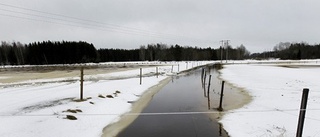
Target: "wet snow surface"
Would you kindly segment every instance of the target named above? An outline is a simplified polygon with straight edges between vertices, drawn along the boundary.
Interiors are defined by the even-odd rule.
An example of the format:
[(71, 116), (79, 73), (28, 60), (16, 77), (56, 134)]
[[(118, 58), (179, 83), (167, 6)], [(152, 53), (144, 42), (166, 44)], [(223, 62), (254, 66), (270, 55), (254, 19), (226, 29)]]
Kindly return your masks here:
[[(188, 62), (174, 63), (173, 72), (171, 64), (167, 66), (163, 65), (159, 67), (160, 78), (154, 77), (155, 67), (144, 67), (143, 72), (145, 76), (143, 79), (143, 84), (139, 86), (139, 68), (135, 68), (118, 72), (85, 75), (84, 90), (84, 97), (89, 99), (85, 101), (79, 102), (79, 77), (70, 76), (70, 77), (28, 80), (10, 83), (0, 83), (0, 119), (1, 123), (0, 130), (0, 136), (11, 137), (32, 137), (36, 136), (55, 137), (68, 137), (72, 136), (83, 137), (89, 137), (101, 136), (103, 128), (109, 124), (118, 121), (121, 115), (130, 111), (132, 104), (127, 102), (134, 102), (148, 89), (171, 75), (175, 75), (178, 70), (181, 71), (200, 65), (214, 62)], [(253, 99), (250, 103), (239, 109), (231, 110), (227, 111), (220, 121), (231, 136), (295, 136), (296, 131), (302, 92), (302, 88), (309, 88), (310, 90), (303, 136), (320, 136), (320, 117), (319, 119), (320, 111), (320, 75), (319, 60), (305, 61), (275, 61), (247, 61), (235, 62), (229, 61), (230, 65), (226, 65), (221, 71), (221, 78), (243, 89), (251, 95)], [(70, 120), (66, 119), (67, 115), (75, 116), (78, 120)], [(0, 75), (0, 80), (6, 80), (11, 75)], [(105, 97), (112, 94), (113, 98)], [(76, 110), (81, 110), (81, 112), (73, 113)], [(10, 66), (5, 68), (9, 70)], [(104, 96), (104, 98), (98, 96)]]
[[(85, 101), (79, 101), (80, 84), (79, 80), (80, 70), (77, 77), (73, 76), (54, 78), (40, 78), (29, 80), (14, 82), (6, 82), (0, 83), (0, 119), (1, 123), (0, 130), (0, 136), (7, 137), (32, 137), (36, 136), (47, 137), (69, 137), (73, 136), (80, 137), (84, 137), (101, 136), (104, 127), (111, 123), (118, 121), (121, 115), (131, 110), (132, 104), (127, 102), (134, 102), (149, 88), (156, 85), (161, 81), (168, 77), (168, 75), (173, 75), (179, 72), (202, 64), (199, 62), (188, 62), (189, 67), (185, 62), (174, 62), (166, 64), (165, 63), (153, 62), (155, 65), (159, 65), (159, 75), (158, 78), (155, 76), (156, 66), (148, 66), (142, 65), (146, 62), (141, 62), (143, 70), (142, 86), (139, 79), (140, 70), (139, 66), (118, 72), (93, 74), (86, 75), (87, 70), (84, 70), (85, 76), (84, 89), (84, 95)], [(0, 74), (6, 75), (0, 77), (4, 81), (10, 77), (11, 71), (7, 71)], [(78, 120), (72, 120), (66, 119), (68, 115), (75, 116)], [(45, 75), (50, 72), (40, 72)], [(210, 62), (202, 62), (203, 65)], [(10, 69), (10, 66), (2, 68)], [(114, 98), (108, 98), (107, 95), (111, 96)], [(30, 75), (35, 75), (35, 73), (30, 73)], [(27, 77), (27, 74), (22, 75)]]
[(310, 88), (306, 117), (303, 132), (303, 136), (320, 136), (320, 117), (319, 119), (320, 111), (320, 68), (317, 60), (312, 63), (305, 62), (289, 63), (275, 63), (275, 65), (249, 64), (225, 65), (221, 72), (221, 78), (224, 79), (238, 87), (244, 88), (252, 96), (253, 100), (247, 105), (239, 109), (228, 111), (221, 121), (225, 128), (231, 136), (295, 136), (297, 128), (299, 112), (303, 88)]

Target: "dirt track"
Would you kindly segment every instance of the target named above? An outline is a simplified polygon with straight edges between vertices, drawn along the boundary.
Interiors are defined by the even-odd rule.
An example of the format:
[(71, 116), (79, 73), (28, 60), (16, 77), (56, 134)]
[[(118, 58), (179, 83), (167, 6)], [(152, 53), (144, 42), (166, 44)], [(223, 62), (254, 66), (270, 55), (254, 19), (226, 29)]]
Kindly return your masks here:
[(104, 74), (134, 69), (142, 67), (147, 67), (156, 65), (158, 64), (115, 64), (113, 65), (101, 65), (81, 66), (79, 65), (77, 66), (34, 66), (21, 67), (1, 68), (0, 71), (0, 83), (4, 84), (9, 83), (14, 83), (31, 80), (46, 79), (64, 78), (69, 77), (79, 77), (80, 75), (80, 67), (84, 67), (84, 75)]

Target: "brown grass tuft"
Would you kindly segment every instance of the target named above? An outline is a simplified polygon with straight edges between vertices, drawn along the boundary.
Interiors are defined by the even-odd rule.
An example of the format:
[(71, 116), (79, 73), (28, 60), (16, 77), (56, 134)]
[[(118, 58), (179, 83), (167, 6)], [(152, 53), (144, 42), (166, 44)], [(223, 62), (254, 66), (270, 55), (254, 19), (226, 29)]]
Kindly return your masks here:
[(62, 112), (66, 112), (75, 113), (82, 112), (82, 110), (78, 109), (69, 109), (65, 111)]
[(106, 98), (104, 96), (100, 94), (98, 97), (102, 98)]
[(75, 116), (71, 115), (66, 115), (66, 118), (65, 119), (73, 120), (77, 120), (77, 118)]
[(110, 98), (115, 98), (111, 95), (108, 95), (105, 97)]

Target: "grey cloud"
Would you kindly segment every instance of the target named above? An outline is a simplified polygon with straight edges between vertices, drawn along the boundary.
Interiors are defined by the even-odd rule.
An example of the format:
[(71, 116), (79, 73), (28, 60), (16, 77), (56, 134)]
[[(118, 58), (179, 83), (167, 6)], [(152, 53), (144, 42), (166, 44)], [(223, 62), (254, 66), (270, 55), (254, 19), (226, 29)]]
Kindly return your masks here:
[[(53, 13), (109, 24), (109, 25), (63, 18), (65, 20), (69, 20), (79, 22), (75, 23), (39, 18), (37, 19), (62, 23), (73, 25), (64, 25), (53, 23), (20, 19), (0, 15), (1, 20), (0, 28), (3, 32), (0, 40), (5, 41), (14, 41), (29, 42), (47, 40), (84, 40), (94, 44), (99, 48), (136, 48), (144, 44), (160, 42), (170, 44), (176, 44), (205, 47), (209, 46), (216, 48), (220, 46), (219, 41), (223, 39), (230, 39), (232, 46), (238, 46), (243, 43), (249, 50), (255, 52), (270, 49), (278, 43), (282, 41), (306, 41), (312, 43), (318, 43), (320, 16), (318, 17), (320, 2), (313, 0), (302, 1), (298, 0), (219, 0), (203, 0), (199, 1), (189, 0), (66, 0), (54, 0), (50, 1), (36, 0), (3, 0), (2, 3)], [(34, 14), (34, 12), (14, 9), (20, 11)], [(0, 5), (0, 9), (12, 9)], [(152, 35), (148, 33), (159, 33), (159, 35)], [(14, 14), (0, 11), (3, 14)], [(47, 16), (52, 16), (45, 14), (41, 14)]]

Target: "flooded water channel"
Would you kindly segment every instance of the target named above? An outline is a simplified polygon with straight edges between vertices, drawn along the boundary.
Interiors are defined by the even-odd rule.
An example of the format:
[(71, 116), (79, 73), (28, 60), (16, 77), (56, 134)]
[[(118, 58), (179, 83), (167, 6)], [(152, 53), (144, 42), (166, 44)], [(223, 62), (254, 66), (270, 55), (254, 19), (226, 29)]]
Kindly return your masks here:
[[(171, 82), (166, 85), (165, 87), (155, 94), (150, 102), (147, 106), (141, 113), (144, 114), (153, 114), (151, 115), (141, 115), (137, 117), (138, 118), (117, 136), (119, 137), (192, 137), (223, 137), (228, 136), (220, 124), (216, 120), (216, 118), (220, 117), (219, 114), (212, 114), (196, 113), (199, 112), (218, 112), (216, 109), (219, 105), (221, 85), (221, 80), (218, 79), (218, 72), (214, 69), (207, 69), (205, 71), (207, 75), (205, 84), (203, 83), (204, 77), (202, 79), (202, 69), (198, 69), (183, 75), (173, 77)], [(232, 104), (237, 103), (237, 99), (241, 101), (241, 95), (232, 95), (233, 88), (225, 84), (225, 96), (229, 94), (234, 96), (230, 99), (225, 99), (222, 107), (228, 109), (232, 108)], [(212, 75), (211, 83), (209, 92), (210, 102), (208, 104), (208, 83), (209, 75)]]

